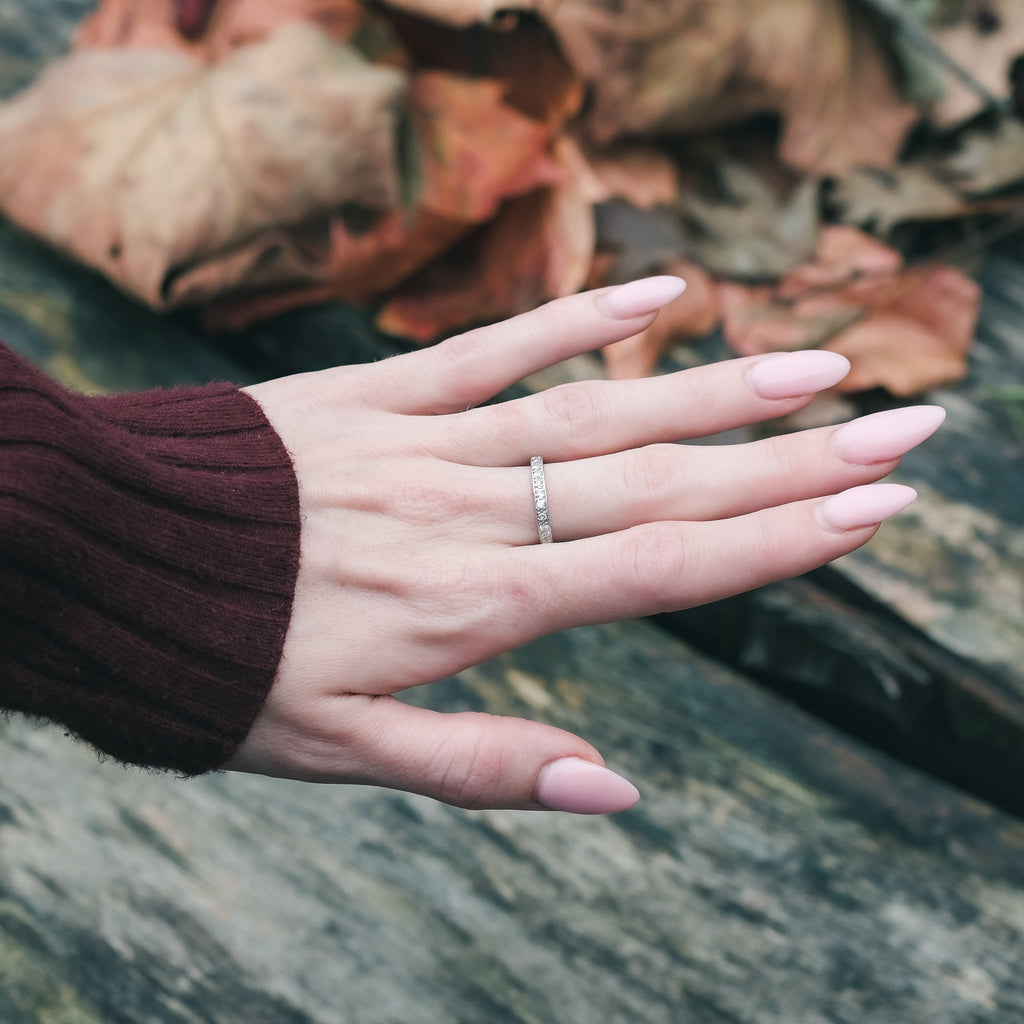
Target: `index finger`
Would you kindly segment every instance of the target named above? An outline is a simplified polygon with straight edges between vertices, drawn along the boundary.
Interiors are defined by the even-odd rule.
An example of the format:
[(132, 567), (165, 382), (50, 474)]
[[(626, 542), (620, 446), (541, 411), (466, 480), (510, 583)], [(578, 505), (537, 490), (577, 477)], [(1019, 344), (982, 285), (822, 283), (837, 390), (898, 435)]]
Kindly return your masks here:
[(409, 414), (453, 413), (479, 404), (524, 377), (563, 360), (633, 336), (650, 325), (661, 307), (682, 293), (686, 283), (678, 277), (658, 276), (562, 298), (500, 323), (472, 330), (431, 347), (364, 368), (366, 374), (360, 384), (363, 393), (376, 388), (382, 404), (391, 411)]

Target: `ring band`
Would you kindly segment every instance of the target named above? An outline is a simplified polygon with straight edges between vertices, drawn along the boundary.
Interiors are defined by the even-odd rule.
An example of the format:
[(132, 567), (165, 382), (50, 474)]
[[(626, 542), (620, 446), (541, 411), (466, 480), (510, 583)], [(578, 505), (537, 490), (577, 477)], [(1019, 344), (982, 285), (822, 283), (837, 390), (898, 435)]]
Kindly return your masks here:
[(539, 541), (542, 544), (552, 543), (553, 539), (549, 515), (543, 459), (539, 456), (532, 456), (530, 463), (534, 501), (538, 527)]

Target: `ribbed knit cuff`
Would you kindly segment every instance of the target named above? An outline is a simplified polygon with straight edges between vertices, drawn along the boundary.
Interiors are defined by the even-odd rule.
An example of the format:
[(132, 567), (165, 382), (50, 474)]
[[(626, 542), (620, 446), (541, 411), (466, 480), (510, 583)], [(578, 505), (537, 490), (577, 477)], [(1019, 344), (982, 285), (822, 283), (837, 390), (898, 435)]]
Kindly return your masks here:
[(255, 400), (228, 384), (118, 396), (86, 397), (69, 393), (0, 345), (0, 706), (55, 720), (120, 761), (196, 774), (221, 766), (244, 740), (273, 682), (289, 621), (299, 558), (300, 521), (297, 484), (290, 457)]

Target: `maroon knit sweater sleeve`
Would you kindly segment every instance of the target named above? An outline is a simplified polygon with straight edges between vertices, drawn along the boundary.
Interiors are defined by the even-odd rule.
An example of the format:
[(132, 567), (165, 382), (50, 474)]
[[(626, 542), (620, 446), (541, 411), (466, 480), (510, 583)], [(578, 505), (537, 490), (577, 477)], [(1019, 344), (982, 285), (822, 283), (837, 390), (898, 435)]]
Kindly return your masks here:
[(220, 766), (244, 740), (274, 679), (288, 625), (298, 565), (300, 524), (297, 485), (290, 457), (256, 402), (230, 384), (91, 398), (70, 393), (0, 345), (0, 707), (52, 719), (121, 761), (197, 774)]

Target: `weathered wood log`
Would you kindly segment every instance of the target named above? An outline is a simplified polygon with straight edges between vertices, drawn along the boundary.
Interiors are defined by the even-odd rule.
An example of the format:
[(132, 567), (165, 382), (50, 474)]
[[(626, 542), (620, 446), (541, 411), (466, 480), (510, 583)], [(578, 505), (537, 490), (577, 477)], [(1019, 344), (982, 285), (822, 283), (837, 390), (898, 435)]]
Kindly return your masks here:
[(603, 747), (611, 763), (637, 780), (645, 797), (636, 810), (605, 820), (510, 812), (464, 813), (409, 796), (359, 789), (321, 788), (229, 775), (184, 782), (101, 764), (55, 731), (12, 721), (0, 733), (5, 770), (0, 815), (0, 1013), (7, 1024), (114, 1021), (432, 1024), (436, 1021), (666, 1022), (779, 1024), (859, 1021), (1004, 1022), (1024, 1014), (1024, 985), (1017, 960), (1024, 937), (1024, 827), (841, 737), (646, 624), (635, 623), (550, 637), (421, 694), (432, 705), (528, 715), (580, 730)]
[[(467, 814), (397, 794), (307, 787), (228, 775), (186, 783), (100, 764), (52, 730), (12, 721), (2, 731), (5, 784), (0, 815), (0, 1011), (14, 1024), (59, 1021), (371, 1022), (456, 1020), (675, 1021), (1007, 1020), (1024, 1004), (1015, 964), (1024, 918), (1016, 883), (1024, 855), (1024, 831), (1013, 821), (859, 747), (650, 627), (636, 623), (555, 636), (422, 694), (434, 705), (532, 715), (585, 733), (646, 793), (638, 810), (603, 822), (509, 813)], [(237, 369), (178, 322), (144, 316), (95, 278), (39, 252), (36, 278), (3, 305), (0, 323), (83, 387), (143, 386)], [(135, 318), (154, 360), (123, 358), (124, 326)], [(7, 234), (21, 268), (31, 267), (21, 239)]]

